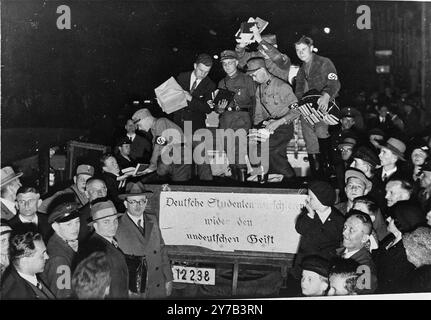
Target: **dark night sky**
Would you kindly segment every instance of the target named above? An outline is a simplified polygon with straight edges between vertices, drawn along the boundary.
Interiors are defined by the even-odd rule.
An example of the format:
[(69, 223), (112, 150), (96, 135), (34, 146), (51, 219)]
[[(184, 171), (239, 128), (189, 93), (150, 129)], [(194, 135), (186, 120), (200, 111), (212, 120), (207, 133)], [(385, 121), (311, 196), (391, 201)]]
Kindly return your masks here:
[[(160, 1), (43, 1), (5, 0), (2, 4), (2, 127), (42, 126), (87, 127), (91, 125), (91, 118), (106, 112), (114, 117), (119, 109), (133, 97), (154, 97), (153, 89), (172, 75), (191, 69), (194, 57), (201, 52), (215, 54), (235, 46), (234, 35), (240, 24), (250, 16), (258, 16), (271, 22), (265, 32), (277, 34), (279, 49), (297, 62), (293, 44), (302, 34), (310, 35), (319, 49), (319, 53), (332, 59), (337, 67), (345, 93), (347, 88), (356, 89), (364, 85), (371, 84), (374, 76), (373, 30), (357, 30), (356, 25), (356, 7), (361, 4), (368, 4), (372, 10), (392, 4), (388, 2), (330, 1), (244, 1), (240, 0)], [(72, 30), (58, 30), (56, 26), (56, 7), (61, 4), (69, 5), (72, 13)], [(217, 63), (209, 75), (217, 82), (222, 76), (221, 67)], [(325, 34), (322, 29), (327, 26), (331, 28), (331, 34)]]

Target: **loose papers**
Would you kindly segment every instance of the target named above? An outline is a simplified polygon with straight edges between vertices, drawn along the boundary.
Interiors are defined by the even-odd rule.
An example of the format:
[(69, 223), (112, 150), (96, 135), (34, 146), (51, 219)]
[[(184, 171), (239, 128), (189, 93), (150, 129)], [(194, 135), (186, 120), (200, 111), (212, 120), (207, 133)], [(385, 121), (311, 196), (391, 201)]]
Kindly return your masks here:
[(154, 89), (158, 103), (164, 112), (168, 114), (172, 113), (183, 108), (187, 106), (187, 102), (185, 94), (182, 88), (173, 77), (171, 77), (158, 87)]

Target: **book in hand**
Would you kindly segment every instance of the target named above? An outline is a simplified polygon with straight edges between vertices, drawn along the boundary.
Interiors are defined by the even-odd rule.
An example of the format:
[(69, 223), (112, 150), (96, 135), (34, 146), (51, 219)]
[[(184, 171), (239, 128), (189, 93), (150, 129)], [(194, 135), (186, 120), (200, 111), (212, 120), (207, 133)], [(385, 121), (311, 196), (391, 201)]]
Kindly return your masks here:
[(255, 20), (256, 23), (260, 34), (261, 33), (262, 33), (267, 26), (268, 26), (269, 22), (258, 17), (256, 17)]
[(137, 164), (137, 166), (135, 167), (130, 167), (122, 169), (121, 172), (124, 174), (128, 173), (132, 175), (133, 176), (142, 175), (143, 171), (149, 167), (149, 164)]
[(228, 104), (232, 101), (236, 93), (232, 91), (225, 89), (217, 89), (218, 91), (213, 101), (213, 103), (217, 106), (219, 102), (220, 102), (223, 100), (227, 100), (228, 102)]
[(247, 22), (242, 22), (240, 28), (236, 33), (235, 35), (236, 41), (240, 43), (243, 42), (248, 44), (253, 42), (255, 41), (253, 32), (251, 28), (256, 25), (258, 29), (259, 33), (262, 33), (269, 23), (266, 21), (258, 17), (255, 19), (251, 17), (250, 17)]
[(148, 168), (149, 168), (150, 165), (148, 164), (138, 164), (135, 169), (134, 173), (133, 174), (134, 176), (141, 175), (142, 175), (144, 171)]

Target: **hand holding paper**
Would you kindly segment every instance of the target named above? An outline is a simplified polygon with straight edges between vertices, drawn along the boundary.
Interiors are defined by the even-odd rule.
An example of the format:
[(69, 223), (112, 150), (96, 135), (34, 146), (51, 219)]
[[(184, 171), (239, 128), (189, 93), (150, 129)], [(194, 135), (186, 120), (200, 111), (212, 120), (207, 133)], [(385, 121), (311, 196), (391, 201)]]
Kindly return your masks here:
[(158, 102), (160, 106), (165, 113), (169, 114), (176, 111), (181, 109), (187, 106), (187, 100), (190, 101), (192, 96), (189, 94), (189, 92), (187, 96), (185, 92), (182, 88), (176, 81), (173, 77), (171, 77), (158, 87), (154, 89)]

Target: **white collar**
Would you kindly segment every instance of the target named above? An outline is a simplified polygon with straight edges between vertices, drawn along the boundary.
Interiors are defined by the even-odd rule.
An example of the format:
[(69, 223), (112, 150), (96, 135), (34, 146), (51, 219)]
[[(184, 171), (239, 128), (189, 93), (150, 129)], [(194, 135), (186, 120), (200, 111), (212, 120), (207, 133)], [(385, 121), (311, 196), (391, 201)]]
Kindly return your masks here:
[(18, 217), (22, 223), (33, 223), (37, 225), (38, 225), (38, 219), (37, 214), (35, 214), (32, 219), (31, 221), (25, 218), (20, 215), (18, 215)]
[(19, 275), (20, 276), (24, 279), (32, 284), (37, 287), (37, 286), (39, 282), (36, 276), (37, 275), (33, 275), (33, 276), (22, 273), (20, 271), (16, 270)]
[(196, 86), (198, 86), (202, 79), (197, 79), (195, 75), (194, 71), (192, 71), (190, 79), (190, 87), (189, 85), (190, 91), (192, 87), (195, 80), (196, 80)]
[(325, 223), (332, 210), (331, 207), (327, 207), (324, 211), (320, 212), (315, 211), (317, 212), (316, 213), (319, 217), (323, 224), (324, 223)]
[(128, 137), (133, 141), (136, 136), (136, 133), (132, 133), (134, 134), (127, 134), (127, 138)]
[(361, 250), (359, 249), (352, 251), (347, 251), (347, 250), (346, 248), (343, 254), (343, 258), (346, 259), (348, 259), (352, 257), (355, 254)]
[(138, 220), (141, 220), (141, 225), (140, 227), (144, 228), (144, 216), (143, 214), (139, 217), (138, 218), (132, 215), (127, 211), (127, 214), (131, 220), (135, 223), (135, 225), (139, 226), (138, 224)]
[(113, 244), (113, 243), (115, 240), (113, 238), (111, 239), (102, 235), (98, 234), (100, 236), (112, 244)]
[(382, 167), (382, 179), (383, 177), (386, 173), (387, 178), (388, 177), (397, 171), (397, 167), (395, 165), (394, 169), (387, 171), (386, 172), (384, 167)]
[(13, 202), (7, 199), (1, 198), (0, 197), (1, 202), (15, 215), (17, 214), (15, 203), (16, 202)]

